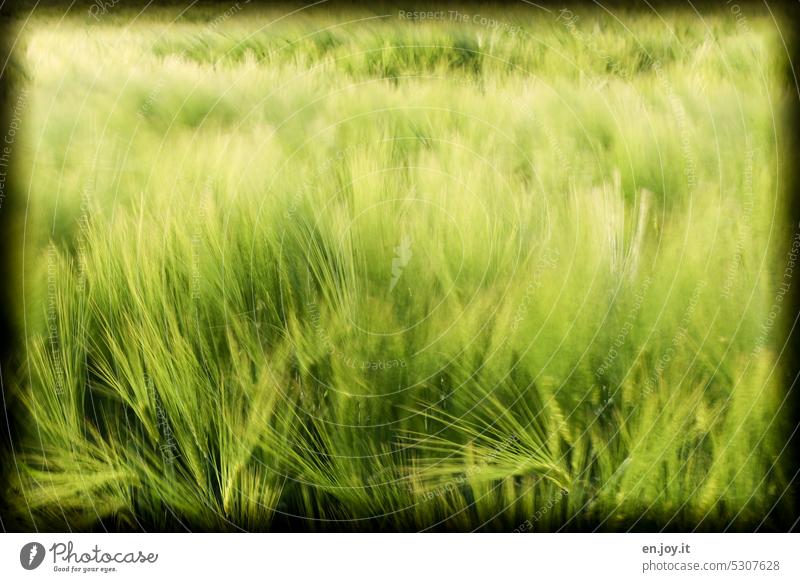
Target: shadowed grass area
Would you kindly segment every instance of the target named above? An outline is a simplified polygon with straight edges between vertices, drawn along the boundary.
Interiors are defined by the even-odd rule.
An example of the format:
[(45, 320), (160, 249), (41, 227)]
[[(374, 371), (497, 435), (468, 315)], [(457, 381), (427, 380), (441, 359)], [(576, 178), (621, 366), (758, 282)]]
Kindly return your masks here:
[(775, 124), (782, 114), (781, 62), (766, 17), (754, 12), (743, 27), (726, 12), (646, 14), (477, 8), (424, 23), (383, 11), (310, 9), (288, 16), (277, 10), (148, 10), (140, 15), (119, 5), (97, 21), (79, 12), (63, 20), (42, 13), (27, 24), (19, 52), (31, 100), (25, 112), (24, 164), (30, 191), (25, 262), (25, 352), (13, 388), (26, 413), (12, 490), (23, 521), (39, 528), (118, 529), (515, 530), (664, 528), (754, 529), (774, 511), (793, 513), (781, 448), (785, 440), (784, 389), (775, 370), (780, 330), (770, 313), (782, 298), (783, 257), (776, 241), (788, 236), (779, 205)]

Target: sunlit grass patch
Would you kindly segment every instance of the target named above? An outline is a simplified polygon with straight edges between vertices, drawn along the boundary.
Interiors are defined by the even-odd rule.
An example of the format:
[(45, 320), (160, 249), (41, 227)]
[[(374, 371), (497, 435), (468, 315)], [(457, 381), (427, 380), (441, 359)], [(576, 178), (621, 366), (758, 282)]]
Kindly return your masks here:
[(793, 509), (781, 495), (789, 477), (779, 456), (786, 421), (775, 350), (781, 329), (768, 323), (781, 273), (778, 239), (786, 234), (779, 204), (773, 119), (782, 90), (768, 24), (756, 14), (745, 31), (723, 12), (708, 15), (709, 28), (686, 12), (655, 17), (624, 12), (629, 31), (598, 11), (577, 19), (525, 9), (483, 11), (505, 27), (452, 20), (414, 22), (359, 10), (302, 12), (268, 26), (280, 13), (248, 7), (222, 18), (208, 8), (176, 21), (170, 9), (148, 11), (137, 21), (121, 5), (97, 24), (39, 16), (24, 32), (23, 64), (32, 101), (25, 114), (24, 165), (31, 194), (25, 269), (25, 347), (13, 388), (26, 410), (17, 477), (9, 494), (19, 501), (21, 519), (40, 527), (194, 529), (496, 530), (661, 527), (750, 529), (772, 511)]

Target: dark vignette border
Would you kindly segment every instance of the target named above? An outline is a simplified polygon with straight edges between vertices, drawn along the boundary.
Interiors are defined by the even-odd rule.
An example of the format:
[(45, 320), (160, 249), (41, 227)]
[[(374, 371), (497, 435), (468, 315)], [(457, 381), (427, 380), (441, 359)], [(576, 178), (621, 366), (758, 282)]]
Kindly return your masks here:
[[(24, 194), (20, 186), (21, 178), (13, 165), (14, 155), (12, 151), (0, 213), (0, 368), (0, 398), (3, 407), (0, 422), (0, 528), (3, 532), (26, 531), (73, 531), (69, 524), (32, 524), (14, 520), (7, 493), (15, 461), (15, 444), (19, 437), (23, 420), (19, 403), (15, 401), (3, 379), (23, 364), (18, 304), (23, 291), (16, 249), (21, 248), (23, 241), (22, 223)], [(791, 88), (791, 100), (785, 106), (783, 126), (777, 128), (778, 150), (787, 153), (781, 164), (783, 171), (780, 194), (789, 233), (800, 230), (800, 171), (794, 158), (800, 147), (800, 45), (797, 39), (800, 29), (800, 9), (789, 0), (736, 0), (740, 6), (769, 7), (788, 48), (784, 74), (786, 86)], [(787, 391), (789, 424), (782, 439), (787, 443), (781, 458), (775, 463), (789, 468), (789, 488), (781, 494), (795, 500), (795, 512), (800, 498), (800, 331), (800, 283), (790, 287), (780, 318), (786, 345), (778, 363), (782, 381)], [(16, 32), (12, 26), (12, 19), (45, 7), (70, 12), (86, 11), (93, 2), (86, 0), (0, 0), (0, 131), (5, 136), (10, 127), (23, 73), (12, 50)], [(697, 1), (639, 0), (635, 2), (620, 0), (595, 0), (597, 4), (613, 8), (639, 9), (646, 13), (662, 7), (693, 9), (703, 12), (725, 9), (727, 5), (723, 1), (703, 0)], [(636, 531), (640, 532), (687, 531), (688, 524), (671, 523), (667, 526), (654, 520), (642, 520), (611, 527), (580, 520), (569, 526), (568, 531)], [(761, 523), (737, 523), (736, 531), (800, 532), (800, 515), (784, 514), (776, 503)], [(190, 8), (218, 4), (212, 0), (125, 0), (126, 7), (146, 8), (168, 5)], [(379, 2), (396, 8), (422, 10), (475, 3), (425, 0), (410, 2)], [(305, 520), (276, 513), (270, 531), (310, 531)], [(106, 532), (125, 531), (158, 532), (160, 527), (140, 520), (141, 529), (135, 531), (112, 520), (98, 521), (90, 531)], [(342, 527), (330, 522), (322, 529), (329, 531), (385, 531), (379, 519), (359, 522), (358, 527)], [(356, 0), (330, 0), (314, 9), (324, 11), (326, 6), (341, 8), (361, 4)], [(273, 7), (282, 4), (291, 10), (315, 4), (315, 0), (300, 2), (268, 2)], [(535, 0), (535, 4), (560, 7), (575, 5), (574, 1)], [(791, 245), (790, 237), (774, 249), (776, 257), (785, 257)], [(699, 531), (722, 531), (729, 524), (703, 523)], [(508, 5), (531, 3), (526, 0), (509, 0)], [(187, 531), (176, 523), (172, 531)], [(373, 9), (379, 3), (368, 3)]]

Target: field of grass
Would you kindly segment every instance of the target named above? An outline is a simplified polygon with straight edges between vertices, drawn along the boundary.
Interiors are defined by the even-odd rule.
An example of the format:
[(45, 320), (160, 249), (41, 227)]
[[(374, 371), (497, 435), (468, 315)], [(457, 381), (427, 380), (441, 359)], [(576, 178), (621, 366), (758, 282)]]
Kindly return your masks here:
[(24, 97), (17, 153), (27, 198), (22, 251), (24, 352), (10, 388), (25, 408), (10, 490), (22, 524), (40, 529), (490, 531), (764, 528), (775, 514), (796, 511), (786, 488), (791, 477), (781, 456), (787, 423), (776, 353), (782, 331), (771, 311), (780, 300), (787, 233), (776, 168), (782, 155), (776, 136), (786, 98), (778, 40), (768, 17), (752, 8), (743, 22), (724, 8), (700, 17), (693, 12), (448, 8), (424, 22), (399, 10), (321, 7), (295, 12), (236, 4), (194, 9), (128, 9), (120, 2), (102, 14), (39, 12), (20, 29), (15, 61)]

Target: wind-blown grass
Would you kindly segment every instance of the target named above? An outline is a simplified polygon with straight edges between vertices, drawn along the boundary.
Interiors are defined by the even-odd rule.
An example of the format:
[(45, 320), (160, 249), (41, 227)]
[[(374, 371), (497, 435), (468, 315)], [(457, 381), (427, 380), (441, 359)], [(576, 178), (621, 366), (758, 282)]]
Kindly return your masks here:
[(41, 14), (27, 26), (20, 54), (32, 100), (24, 121), (30, 201), (25, 267), (26, 349), (15, 387), (26, 413), (12, 491), (25, 522), (40, 528), (203, 529), (487, 530), (664, 527), (711, 529), (757, 527), (771, 512), (795, 510), (782, 495), (788, 480), (780, 455), (785, 436), (784, 390), (774, 369), (780, 328), (766, 324), (782, 274), (776, 241), (786, 234), (777, 193), (774, 117), (781, 114), (780, 68), (767, 21), (754, 14), (745, 30), (723, 11), (700, 20), (687, 13), (620, 16), (587, 11), (576, 21), (531, 9), (480, 11), (523, 32), (451, 21), (419, 23), (359, 11), (310, 10), (285, 18), (248, 7), (221, 21), (211, 8), (174, 21), (177, 11), (149, 10), (140, 16), (119, 6), (97, 23), (78, 14), (62, 21)]

